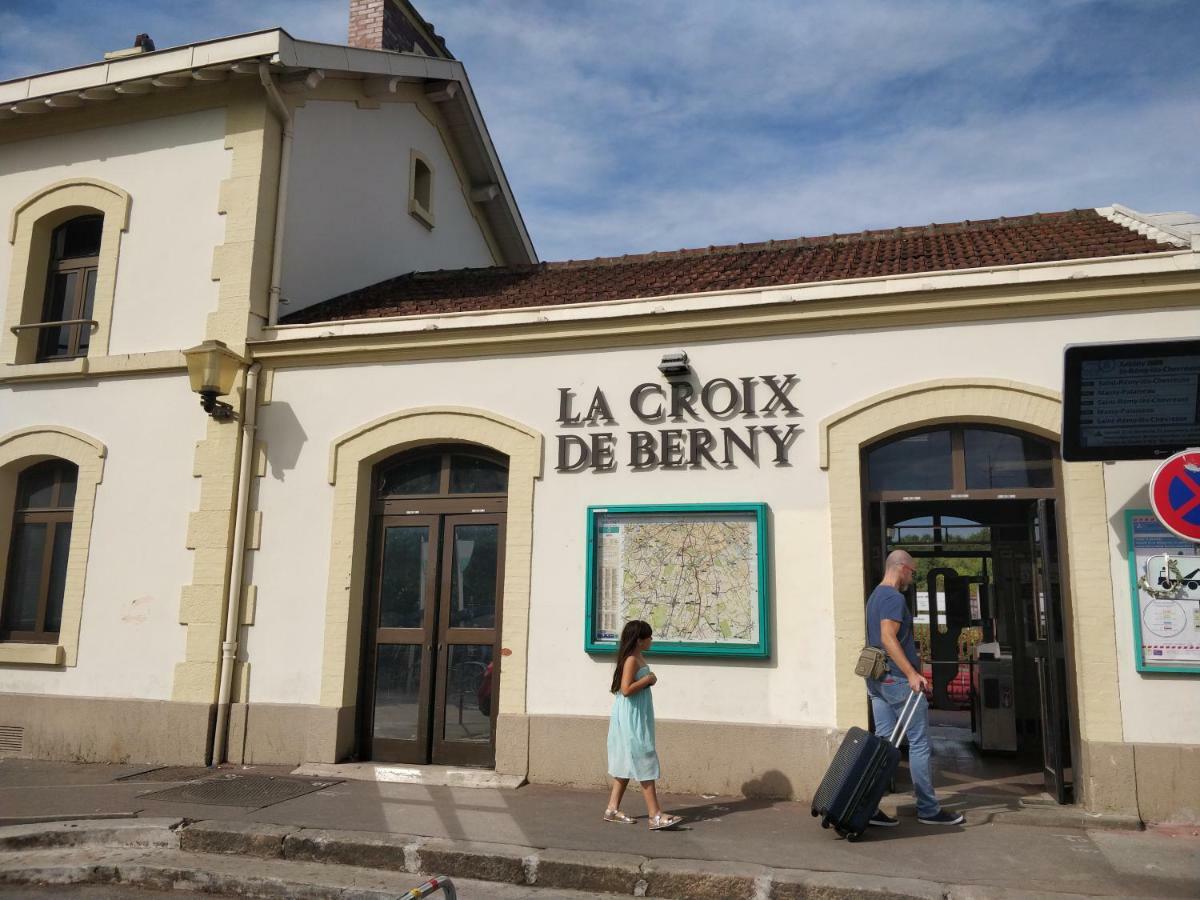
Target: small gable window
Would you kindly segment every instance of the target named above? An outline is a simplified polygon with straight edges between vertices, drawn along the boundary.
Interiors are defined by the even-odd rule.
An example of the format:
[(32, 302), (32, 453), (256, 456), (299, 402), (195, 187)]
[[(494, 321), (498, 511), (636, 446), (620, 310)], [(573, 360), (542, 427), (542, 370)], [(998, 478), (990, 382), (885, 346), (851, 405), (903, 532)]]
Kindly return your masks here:
[(76, 358), (87, 355), (93, 328), (93, 316), (103, 219), (102, 215), (90, 214), (74, 218), (57, 227), (52, 233), (50, 243), (50, 258), (37, 355), (38, 361)]
[(413, 149), (410, 160), (410, 186), (409, 209), (410, 213), (429, 228), (434, 227), (433, 202), (433, 170), (428, 161), (417, 151)]

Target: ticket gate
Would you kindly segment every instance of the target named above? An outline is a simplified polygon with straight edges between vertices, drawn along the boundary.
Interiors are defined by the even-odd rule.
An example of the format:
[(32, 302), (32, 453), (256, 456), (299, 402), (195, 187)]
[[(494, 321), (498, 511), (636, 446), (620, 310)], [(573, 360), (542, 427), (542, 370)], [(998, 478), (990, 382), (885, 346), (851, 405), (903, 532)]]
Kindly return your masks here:
[(1013, 660), (1012, 655), (1000, 655), (997, 645), (995, 651), (977, 648), (977, 657), (973, 668), (972, 715), (974, 743), (983, 751), (1017, 752), (1018, 743)]

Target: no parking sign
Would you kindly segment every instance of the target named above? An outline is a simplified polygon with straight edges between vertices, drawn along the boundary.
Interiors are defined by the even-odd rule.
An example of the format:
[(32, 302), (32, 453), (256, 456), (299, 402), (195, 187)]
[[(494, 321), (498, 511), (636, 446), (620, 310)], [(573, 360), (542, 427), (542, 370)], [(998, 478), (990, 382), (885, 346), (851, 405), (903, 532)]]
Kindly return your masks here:
[(1150, 481), (1149, 492), (1152, 509), (1161, 523), (1174, 534), (1191, 541), (1200, 542), (1200, 449), (1190, 449), (1175, 454), (1164, 461), (1158, 468)]

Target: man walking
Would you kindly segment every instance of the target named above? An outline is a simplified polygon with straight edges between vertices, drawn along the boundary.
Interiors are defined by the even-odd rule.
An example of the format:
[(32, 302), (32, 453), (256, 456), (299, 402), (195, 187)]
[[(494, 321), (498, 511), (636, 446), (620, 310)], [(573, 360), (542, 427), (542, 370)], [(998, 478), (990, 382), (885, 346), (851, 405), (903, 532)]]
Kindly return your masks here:
[[(868, 598), (866, 615), (869, 646), (884, 650), (888, 657), (888, 670), (881, 681), (868, 679), (867, 684), (877, 737), (889, 738), (910, 692), (924, 692), (927, 682), (920, 671), (921, 662), (914, 641), (912, 616), (903, 593), (911, 584), (916, 571), (911, 556), (903, 550), (895, 550), (886, 558), (884, 578)], [(927, 703), (920, 700), (906, 734), (909, 746), (909, 766), (917, 803), (918, 822), (928, 825), (962, 825), (965, 820), (964, 815), (943, 810), (936, 798), (933, 785), (927, 728), (928, 724)], [(877, 809), (869, 824), (880, 826), (896, 826), (898, 820)]]

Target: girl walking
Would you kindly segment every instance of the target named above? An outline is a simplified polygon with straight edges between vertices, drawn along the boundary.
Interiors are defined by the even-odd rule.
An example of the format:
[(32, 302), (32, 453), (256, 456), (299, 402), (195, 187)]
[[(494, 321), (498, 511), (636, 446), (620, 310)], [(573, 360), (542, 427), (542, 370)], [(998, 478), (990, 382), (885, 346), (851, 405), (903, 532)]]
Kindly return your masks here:
[(659, 776), (659, 763), (655, 745), (655, 725), (651, 688), (658, 680), (646, 664), (642, 655), (652, 644), (652, 630), (648, 622), (633, 620), (623, 626), (611, 688), (614, 698), (607, 741), (608, 771), (614, 780), (604, 820), (632, 825), (635, 820), (619, 811), (619, 807), (631, 777), (640, 783), (649, 815), (650, 830), (660, 830), (678, 825), (683, 819), (679, 816), (665, 814), (659, 805), (655, 783)]

